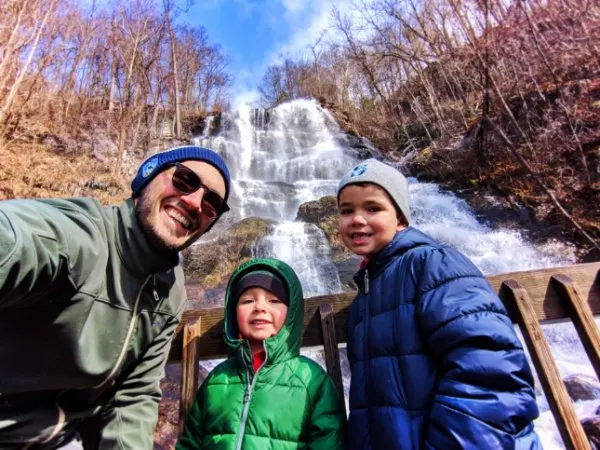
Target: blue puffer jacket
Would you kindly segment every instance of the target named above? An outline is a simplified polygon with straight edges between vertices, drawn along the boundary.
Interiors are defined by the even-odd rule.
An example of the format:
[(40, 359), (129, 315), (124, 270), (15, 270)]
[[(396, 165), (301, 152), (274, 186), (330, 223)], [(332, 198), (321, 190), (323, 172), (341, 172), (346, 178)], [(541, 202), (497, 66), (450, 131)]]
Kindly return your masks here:
[(532, 374), (522, 348), (503, 305), (479, 270), (464, 256), (454, 249), (440, 245), (416, 229), (410, 227), (397, 233), (394, 239), (354, 277), (361, 290), (349, 310), (348, 325), (349, 336), (348, 354), (352, 375), (350, 392), (349, 449), (540, 449), (541, 445), (534, 431), (532, 422), (539, 414), (535, 399)]

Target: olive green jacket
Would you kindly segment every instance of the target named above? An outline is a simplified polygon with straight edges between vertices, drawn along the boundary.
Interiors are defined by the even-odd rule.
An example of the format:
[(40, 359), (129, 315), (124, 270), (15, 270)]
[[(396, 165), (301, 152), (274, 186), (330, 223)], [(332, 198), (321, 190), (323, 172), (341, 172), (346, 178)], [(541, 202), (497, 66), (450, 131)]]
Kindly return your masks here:
[[(186, 422), (184, 433), (177, 445), (177, 450), (208, 449), (254, 449), (258, 450), (279, 449), (314, 449), (333, 450), (345, 448), (343, 439), (345, 420), (342, 404), (332, 381), (326, 373), (316, 362), (299, 355), (303, 325), (304, 306), (300, 282), (291, 268), (280, 261), (271, 259), (256, 259), (240, 266), (232, 276), (227, 291), (225, 303), (225, 339), (232, 356), (213, 370), (201, 386)], [(236, 319), (236, 299), (231, 297), (231, 287), (242, 275), (255, 270), (268, 270), (279, 274), (286, 282), (291, 297), (285, 324), (277, 335), (264, 341), (266, 359), (256, 374), (253, 370), (252, 359), (248, 341), (239, 338)]]
[(160, 396), (159, 384), (173, 333), (179, 323), (186, 297), (177, 253), (159, 254), (149, 246), (135, 218), (133, 201), (129, 200), (119, 207), (103, 207), (92, 199), (65, 199), (61, 200), (14, 200), (0, 202), (0, 448), (53, 448), (71, 437), (76, 429), (85, 431), (84, 448), (136, 450), (151, 449)]

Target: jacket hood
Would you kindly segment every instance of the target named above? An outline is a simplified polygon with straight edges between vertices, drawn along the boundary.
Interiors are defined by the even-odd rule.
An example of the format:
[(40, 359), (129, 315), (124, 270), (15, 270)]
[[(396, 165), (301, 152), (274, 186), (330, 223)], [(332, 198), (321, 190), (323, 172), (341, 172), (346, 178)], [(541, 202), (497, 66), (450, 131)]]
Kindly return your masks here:
[(426, 234), (410, 226), (397, 232), (391, 242), (386, 245), (383, 249), (372, 258), (370, 262), (360, 269), (354, 276), (354, 280), (359, 288), (363, 290), (365, 272), (368, 271), (370, 278), (376, 277), (389, 263), (395, 256), (401, 255), (414, 248), (426, 245), (439, 247), (439, 244)]
[(235, 270), (230, 279), (227, 287), (225, 299), (224, 339), (231, 353), (241, 358), (248, 367), (252, 367), (252, 358), (248, 341), (239, 337), (236, 312), (237, 299), (233, 297), (232, 286), (242, 277), (248, 273), (260, 270), (265, 270), (273, 273), (281, 278), (286, 285), (289, 295), (289, 302), (286, 320), (280, 331), (274, 336), (265, 340), (265, 345), (267, 357), (265, 364), (267, 366), (299, 355), (300, 350), (304, 316), (304, 302), (302, 289), (300, 281), (291, 267), (282, 261), (272, 258), (257, 258), (249, 261), (241, 265)]

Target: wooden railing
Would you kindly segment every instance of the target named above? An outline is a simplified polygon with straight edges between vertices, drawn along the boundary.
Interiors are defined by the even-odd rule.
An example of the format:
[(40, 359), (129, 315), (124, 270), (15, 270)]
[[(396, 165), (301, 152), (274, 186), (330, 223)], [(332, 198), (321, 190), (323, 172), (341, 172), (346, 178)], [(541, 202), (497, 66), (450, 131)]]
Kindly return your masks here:
[[(593, 368), (600, 380), (600, 333), (593, 316), (600, 314), (600, 263), (590, 263), (542, 270), (511, 273), (487, 277), (489, 281), (504, 303), (513, 321), (519, 325), (566, 449), (590, 449), (590, 445), (577, 416), (540, 325), (545, 322), (572, 320)], [(227, 350), (223, 340), (223, 308), (186, 311), (171, 350), (170, 361), (181, 361), (182, 367), (180, 410), (180, 431), (198, 386), (198, 362), (202, 359), (213, 359), (226, 356)], [(355, 293), (313, 297), (305, 300), (303, 346), (323, 345), (327, 371), (334, 381), (339, 392), (343, 396), (341, 369), (337, 344), (346, 342), (346, 313)], [(199, 290), (191, 283), (187, 285), (190, 297)]]

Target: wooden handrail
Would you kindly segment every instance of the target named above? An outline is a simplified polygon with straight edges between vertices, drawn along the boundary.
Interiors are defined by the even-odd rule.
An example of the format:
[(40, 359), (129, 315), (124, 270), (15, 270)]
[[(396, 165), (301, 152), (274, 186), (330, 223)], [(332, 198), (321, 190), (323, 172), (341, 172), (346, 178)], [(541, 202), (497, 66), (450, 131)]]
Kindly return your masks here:
[[(488, 281), (504, 303), (512, 320), (519, 325), (550, 407), (565, 445), (570, 450), (589, 450), (590, 446), (554, 360), (540, 324), (550, 321), (572, 320), (595, 370), (600, 378), (600, 333), (593, 316), (600, 314), (600, 262), (532, 271), (518, 272), (488, 277)], [(170, 361), (182, 361), (180, 417), (185, 417), (191, 406), (198, 383), (198, 363), (200, 359), (213, 359), (224, 356), (227, 351), (223, 339), (223, 308), (212, 308), (185, 312), (170, 353)], [(338, 344), (346, 341), (346, 322), (347, 310), (356, 293), (351, 292), (310, 298), (305, 300), (303, 346), (323, 345), (327, 370), (339, 392), (343, 397), (343, 389)], [(200, 290), (197, 284), (191, 283), (186, 285), (189, 297)], [(179, 420), (179, 430), (183, 429), (183, 420)]]
[[(335, 322), (332, 305), (328, 304), (324, 304), (319, 307), (325, 358), (327, 372), (334, 382), (337, 391), (342, 400), (344, 397), (344, 393), (342, 379), (342, 374), (338, 347), (336, 341)], [(343, 406), (345, 413), (345, 402), (342, 402)]]
[(510, 279), (503, 282), (501, 290), (506, 303), (512, 302), (510, 307), (521, 330), (543, 389), (556, 422), (565, 446), (569, 450), (589, 450), (590, 446), (582, 426), (578, 419), (574, 408), (555, 362), (552, 356), (551, 350), (542, 330), (540, 324), (532, 307), (531, 300), (527, 292), (517, 281)]
[(562, 273), (552, 276), (551, 281), (554, 288), (559, 294), (575, 327), (598, 378), (600, 380), (600, 332), (595, 322), (592, 311), (579, 290), (577, 283), (570, 277)]
[[(561, 295), (551, 283), (551, 278), (558, 273), (567, 276), (578, 286), (578, 293), (581, 299), (586, 302), (592, 314), (596, 315), (600, 314), (600, 262), (531, 271), (509, 273), (487, 277), (495, 292), (498, 292), (513, 317), (510, 304), (510, 299), (503, 298), (504, 294), (500, 289), (505, 280), (512, 279), (519, 283), (528, 293), (533, 311), (540, 322), (568, 320), (571, 316), (561, 299)], [(228, 352), (223, 340), (223, 307), (207, 309), (186, 311), (172, 347), (169, 359), (172, 362), (181, 360), (182, 352), (182, 330), (184, 324), (202, 317), (200, 336), (201, 344), (198, 350), (199, 359), (212, 359), (225, 357)], [(347, 310), (355, 295), (354, 291), (349, 293), (313, 297), (305, 300), (305, 313), (304, 317), (303, 346), (312, 346), (323, 345), (319, 309), (320, 305), (331, 304), (334, 318), (337, 342), (342, 343), (347, 341), (346, 326), (346, 318)], [(187, 287), (190, 298), (197, 301), (192, 295), (199, 290), (196, 283), (189, 283)]]
[[(201, 317), (195, 321), (186, 323), (183, 329), (182, 358), (182, 377), (180, 387), (180, 418), (185, 418), (191, 408), (198, 386), (199, 379), (198, 374), (198, 350), (201, 326)], [(180, 419), (179, 424), (179, 434), (183, 432), (185, 421)]]

